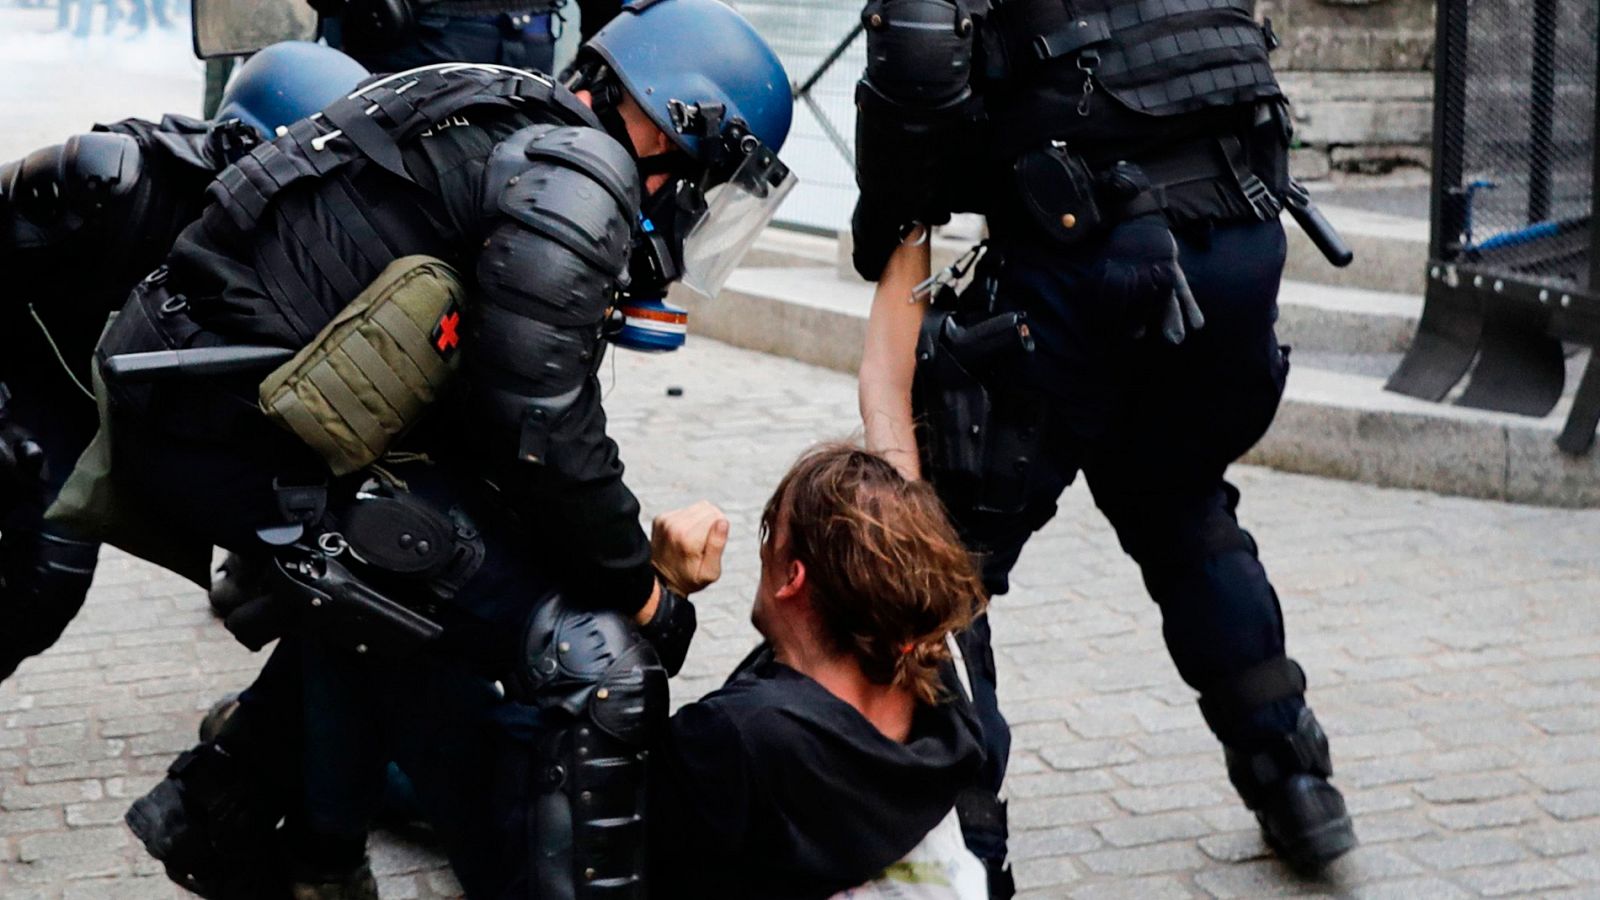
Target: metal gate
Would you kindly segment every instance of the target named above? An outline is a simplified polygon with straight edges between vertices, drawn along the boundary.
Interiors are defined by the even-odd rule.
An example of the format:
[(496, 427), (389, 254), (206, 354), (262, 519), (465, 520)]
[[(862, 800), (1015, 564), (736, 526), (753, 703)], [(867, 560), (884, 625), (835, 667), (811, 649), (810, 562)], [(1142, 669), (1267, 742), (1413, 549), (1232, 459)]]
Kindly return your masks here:
[[(1564, 341), (1600, 346), (1600, 234), (1593, 222), (1600, 153), (1595, 144), (1600, 38), (1596, 0), (1440, 0), (1437, 16), (1434, 158), (1429, 275), (1423, 314), (1414, 344), (1388, 385), (1390, 389), (1438, 402), (1471, 370), (1470, 380), (1456, 401), (1462, 405), (1542, 416), (1550, 412), (1562, 395), (1565, 378)], [(1559, 444), (1570, 454), (1590, 448), (1600, 412), (1600, 354), (1593, 354)]]
[(847, 229), (856, 194), (853, 169), (854, 123), (854, 86), (865, 66), (865, 43), (860, 38), (861, 0), (732, 0), (731, 4), (748, 18), (780, 56), (797, 91), (794, 128), (782, 155), (801, 180), (777, 216), (781, 223), (828, 231)]

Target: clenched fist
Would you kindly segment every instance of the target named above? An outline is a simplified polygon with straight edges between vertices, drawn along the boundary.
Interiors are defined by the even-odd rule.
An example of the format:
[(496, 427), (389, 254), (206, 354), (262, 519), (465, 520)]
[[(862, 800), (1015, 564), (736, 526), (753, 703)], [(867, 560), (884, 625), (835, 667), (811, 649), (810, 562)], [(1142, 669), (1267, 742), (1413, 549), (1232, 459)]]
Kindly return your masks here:
[(667, 512), (655, 518), (652, 529), (652, 561), (663, 583), (675, 592), (687, 596), (704, 589), (720, 578), (722, 557), (729, 535), (729, 521), (719, 508), (707, 501), (701, 501), (688, 507)]

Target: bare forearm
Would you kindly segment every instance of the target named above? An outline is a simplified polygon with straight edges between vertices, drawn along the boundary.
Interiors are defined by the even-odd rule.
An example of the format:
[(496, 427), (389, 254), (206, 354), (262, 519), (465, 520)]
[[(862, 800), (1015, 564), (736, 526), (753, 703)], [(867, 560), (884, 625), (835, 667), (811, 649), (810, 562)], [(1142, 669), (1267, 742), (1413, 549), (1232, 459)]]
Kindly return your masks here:
[(928, 245), (914, 237), (896, 249), (882, 275), (874, 296), (859, 376), (858, 398), (867, 447), (886, 456), (907, 478), (920, 478), (920, 470), (910, 393), (915, 370), (915, 349), (925, 307), (911, 300), (913, 287), (928, 276), (930, 268)]

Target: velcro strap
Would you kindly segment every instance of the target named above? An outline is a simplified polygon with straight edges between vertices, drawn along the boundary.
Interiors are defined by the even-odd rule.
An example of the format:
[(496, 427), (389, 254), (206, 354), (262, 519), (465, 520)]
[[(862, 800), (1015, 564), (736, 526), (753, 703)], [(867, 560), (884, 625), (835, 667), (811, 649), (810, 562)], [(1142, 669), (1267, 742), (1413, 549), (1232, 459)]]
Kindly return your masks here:
[(338, 101), (322, 112), (325, 119), (342, 131), (343, 137), (351, 142), (362, 154), (387, 171), (407, 181), (412, 181), (403, 164), (403, 158), (397, 142), (382, 126), (365, 113), (367, 98), (357, 97)]
[(411, 102), (406, 95), (387, 87), (372, 92), (365, 97), (395, 126), (405, 126), (418, 111), (416, 105)]

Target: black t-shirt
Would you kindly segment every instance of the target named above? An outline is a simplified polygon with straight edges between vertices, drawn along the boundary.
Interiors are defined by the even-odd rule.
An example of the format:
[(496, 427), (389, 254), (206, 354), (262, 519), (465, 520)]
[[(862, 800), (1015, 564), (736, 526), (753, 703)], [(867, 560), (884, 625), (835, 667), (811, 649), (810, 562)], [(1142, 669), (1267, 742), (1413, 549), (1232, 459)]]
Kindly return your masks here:
[(958, 792), (974, 783), (982, 760), (976, 722), (965, 699), (916, 710), (909, 739), (903, 744), (886, 737), (859, 712), (808, 677), (776, 661), (764, 648), (751, 656), (720, 689), (681, 709), (672, 719), (667, 740), (652, 753), (651, 844), (653, 897), (783, 900), (826, 897), (869, 880), (910, 851), (952, 810)]

